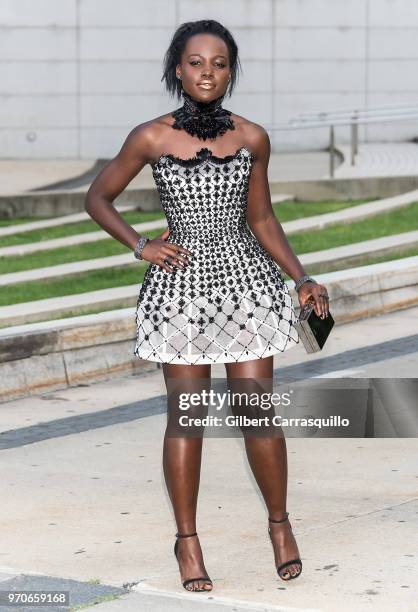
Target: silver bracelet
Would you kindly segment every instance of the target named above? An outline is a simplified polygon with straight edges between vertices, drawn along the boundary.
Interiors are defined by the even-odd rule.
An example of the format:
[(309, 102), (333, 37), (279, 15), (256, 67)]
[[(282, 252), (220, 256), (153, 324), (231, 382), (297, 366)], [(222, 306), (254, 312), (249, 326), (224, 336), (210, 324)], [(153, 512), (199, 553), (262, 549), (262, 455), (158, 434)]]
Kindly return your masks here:
[(149, 238), (143, 236), (139, 238), (138, 242), (134, 250), (134, 255), (136, 259), (142, 260), (143, 258), (141, 254), (143, 249), (145, 245), (149, 240)]
[(295, 283), (295, 290), (298, 291), (299, 291), (300, 287), (306, 282), (312, 282), (316, 284), (317, 284), (317, 281), (310, 276), (308, 275), (304, 275), (296, 282)]

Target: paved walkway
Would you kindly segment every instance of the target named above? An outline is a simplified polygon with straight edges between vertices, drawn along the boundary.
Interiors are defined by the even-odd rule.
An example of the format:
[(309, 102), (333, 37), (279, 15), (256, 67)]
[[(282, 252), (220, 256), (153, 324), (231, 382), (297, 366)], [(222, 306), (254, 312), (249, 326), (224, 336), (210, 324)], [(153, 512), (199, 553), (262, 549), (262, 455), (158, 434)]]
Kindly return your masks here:
[[(59, 182), (59, 188), (77, 191), (85, 191), (91, 183), (92, 179), (90, 172), (96, 164), (96, 160), (75, 160), (0, 160), (0, 196), (51, 186)], [(350, 161), (350, 145), (337, 142), (336, 146), (344, 154), (345, 161), (335, 169), (335, 178), (343, 178), (371, 176), (390, 176), (413, 175), (418, 174), (418, 144), (405, 142), (359, 143), (359, 153), (356, 160), (356, 166), (352, 167)], [(318, 180), (329, 177), (329, 153), (325, 151), (296, 151), (285, 153), (272, 153), (269, 166), (269, 177), (271, 181)], [(151, 168), (148, 164), (131, 182), (127, 189), (154, 186)], [(85, 183), (79, 178), (86, 174)]]
[(94, 166), (96, 160), (54, 159), (0, 159), (0, 195), (8, 195), (40, 188), (50, 184), (69, 179), (83, 174)]
[[(360, 142), (358, 152), (355, 161), (355, 165), (351, 167), (351, 158), (350, 145), (343, 145), (337, 144), (337, 148), (340, 150), (344, 157), (344, 162), (335, 169), (335, 178), (342, 178), (394, 176), (413, 176), (418, 174), (418, 144), (410, 142), (372, 143), (364, 143)], [(324, 174), (324, 179), (328, 176)]]
[[(67, 189), (75, 191), (86, 191), (92, 181), (91, 176), (80, 186), (80, 176), (86, 173), (94, 167), (96, 160), (0, 160), (0, 196), (37, 189), (62, 181), (58, 189)], [(283, 153), (272, 153), (269, 168), (269, 179), (274, 180), (302, 180), (321, 178), (328, 168), (328, 153), (321, 151), (309, 151), (307, 152)], [(129, 184), (128, 189), (154, 186), (151, 167), (147, 164), (138, 175)]]
[[(219, 610), (288, 610), (333, 612), (415, 610), (416, 600), (414, 589), (418, 568), (416, 550), (416, 438), (287, 438), (289, 472), (288, 507), (304, 566), (302, 577), (287, 584), (279, 580), (275, 571), (264, 505), (248, 466), (241, 438), (205, 438), (198, 512), (198, 527), (207, 568), (216, 586), (211, 594), (184, 592), (173, 553), (175, 527), (163, 478), (161, 457), (166, 418), (166, 397), (162, 369), (145, 374), (62, 390), (1, 404), (1, 452), (2, 468), (0, 520), (3, 525), (0, 566), (2, 589), (9, 585), (70, 589), (74, 603), (92, 604), (95, 597), (110, 597), (126, 593), (119, 601), (99, 604), (96, 609), (157, 612), (204, 609)], [(274, 357), (276, 382), (286, 375), (321, 377), (415, 377), (418, 354), (418, 306), (409, 309), (339, 326), (321, 355), (306, 355), (301, 345)], [(224, 364), (212, 366), (212, 378), (225, 378)]]

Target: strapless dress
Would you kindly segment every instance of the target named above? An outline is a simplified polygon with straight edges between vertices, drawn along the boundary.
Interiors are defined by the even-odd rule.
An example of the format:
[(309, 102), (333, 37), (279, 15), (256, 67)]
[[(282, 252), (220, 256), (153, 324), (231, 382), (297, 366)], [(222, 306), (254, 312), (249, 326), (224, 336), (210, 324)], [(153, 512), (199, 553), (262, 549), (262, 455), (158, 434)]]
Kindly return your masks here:
[(250, 176), (254, 156), (244, 145), (233, 154), (221, 158), (216, 156), (207, 148), (203, 148), (192, 158), (182, 159), (170, 154), (163, 154), (151, 165), (153, 175), (170, 232), (167, 242), (178, 244), (192, 252), (193, 258), (184, 269), (175, 267), (172, 274), (152, 262), (147, 269), (138, 296), (135, 318), (137, 332), (134, 354), (142, 359), (159, 362), (182, 364), (222, 363), (243, 361), (266, 357), (290, 348), (300, 341), (295, 325), (297, 319), (287, 285), (277, 264), (252, 233), (246, 221), (246, 214)]

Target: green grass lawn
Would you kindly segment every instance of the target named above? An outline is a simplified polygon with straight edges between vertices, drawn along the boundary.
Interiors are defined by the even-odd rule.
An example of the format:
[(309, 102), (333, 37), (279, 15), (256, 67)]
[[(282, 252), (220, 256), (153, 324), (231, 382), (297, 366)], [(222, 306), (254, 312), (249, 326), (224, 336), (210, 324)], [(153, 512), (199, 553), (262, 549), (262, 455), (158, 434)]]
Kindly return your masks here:
[[(68, 278), (35, 281), (2, 288), (0, 295), (0, 306), (26, 302), (60, 296), (78, 294), (108, 288), (142, 283), (145, 272), (150, 262), (134, 262), (133, 267), (123, 267), (77, 274), (71, 276), (71, 283)], [(418, 255), (418, 247), (411, 247), (410, 249), (404, 250), (381, 256), (372, 255), (363, 257), (360, 262), (355, 264), (355, 267)], [(345, 265), (329, 263), (306, 267), (308, 272), (313, 275), (329, 272), (345, 268)], [(88, 312), (100, 312), (104, 309), (94, 309)], [(289, 279), (285, 273), (283, 273), (284, 279)]]
[(55, 216), (49, 217), (30, 217), (8, 218), (0, 218), (0, 227), (7, 227), (15, 225), (33, 222), (55, 218)]
[(405, 207), (370, 218), (348, 224), (341, 224), (320, 230), (303, 232), (289, 236), (288, 240), (294, 251), (298, 254), (311, 252), (373, 239), (418, 229), (418, 201)]
[[(10, 246), (38, 242), (80, 234), (98, 231), (102, 229), (93, 219), (89, 220), (41, 229), (18, 233), (0, 238), (0, 247)], [(134, 210), (121, 213), (121, 215), (126, 222), (132, 225), (164, 218), (164, 213), (157, 211), (150, 212), (136, 211)]]
[(344, 209), (360, 205), (371, 201), (375, 201), (377, 199), (362, 199), (360, 200), (356, 200), (341, 202), (330, 201), (312, 202), (305, 202), (301, 201), (295, 202), (284, 202), (273, 205), (273, 209), (277, 218), (279, 219), (281, 223), (307, 217), (334, 212)]
[(135, 261), (133, 266), (94, 271), (71, 275), (72, 277), (56, 279), (48, 279), (41, 281), (33, 281), (4, 287), (0, 293), (0, 306), (11, 304), (20, 303), (52, 297), (78, 294), (108, 288), (142, 283), (145, 272), (150, 262), (141, 263)]
[[(365, 240), (418, 229), (418, 202), (403, 208), (367, 219), (349, 224), (343, 224), (319, 230), (303, 232), (289, 236), (289, 241), (296, 254), (306, 253)], [(8, 273), (91, 259), (131, 252), (126, 246), (114, 239), (105, 240), (38, 252), (21, 256), (0, 258), (0, 274)], [(149, 237), (154, 238), (162, 233), (162, 228), (145, 233)]]
[[(10, 246), (38, 242), (90, 232), (100, 231), (101, 227), (91, 219), (84, 221), (25, 232), (18, 233), (0, 238), (0, 247)], [(320, 202), (286, 202), (273, 205), (273, 209), (281, 222), (340, 210), (345, 208), (362, 204), (371, 200), (356, 200), (345, 202), (324, 201)], [(139, 211), (128, 211), (121, 214), (125, 221), (132, 225), (158, 219), (164, 219), (165, 215), (162, 211), (145, 212)], [(0, 221), (0, 227), (35, 220), (33, 219), (20, 219), (13, 222), (6, 220)]]
[[(66, 263), (86, 260), (115, 255), (131, 253), (134, 258), (133, 251), (115, 239), (111, 239), (49, 250), (36, 252), (28, 255), (9, 257), (0, 257), (0, 274), (46, 267)], [(145, 233), (148, 237), (153, 238), (161, 234), (165, 228), (154, 230)]]
[[(59, 279), (41, 280), (3, 287), (0, 298), (0, 305), (4, 305), (25, 302), (57, 296), (75, 294), (111, 287), (141, 283), (149, 262), (141, 263), (133, 261), (134, 267), (125, 267), (82, 273)], [(289, 236), (289, 241), (297, 254), (305, 253), (360, 241), (418, 229), (418, 202), (403, 208), (347, 225), (336, 226), (313, 232), (306, 232)], [(28, 256), (8, 258), (0, 258), (0, 273), (6, 273), (74, 261), (123, 253), (132, 252), (116, 240), (111, 239), (89, 244), (41, 252)], [(380, 259), (378, 255), (365, 258), (364, 264), (410, 256), (401, 250), (398, 255), (387, 255)], [(338, 264), (331, 263), (315, 269), (322, 272), (338, 269)], [(159, 236), (161, 229), (146, 233), (151, 237)], [(411, 249), (410, 255), (416, 255), (416, 249)]]
[[(349, 267), (357, 267), (374, 264), (415, 256), (418, 256), (418, 247), (415, 246), (408, 249), (400, 249), (381, 256), (371, 255), (363, 256), (359, 262), (351, 264)], [(327, 262), (325, 263), (317, 264), (310, 266), (304, 266), (308, 273), (312, 275), (322, 274), (339, 270), (346, 269), (348, 265), (341, 262)], [(289, 278), (286, 274), (285, 278), (288, 280)]]

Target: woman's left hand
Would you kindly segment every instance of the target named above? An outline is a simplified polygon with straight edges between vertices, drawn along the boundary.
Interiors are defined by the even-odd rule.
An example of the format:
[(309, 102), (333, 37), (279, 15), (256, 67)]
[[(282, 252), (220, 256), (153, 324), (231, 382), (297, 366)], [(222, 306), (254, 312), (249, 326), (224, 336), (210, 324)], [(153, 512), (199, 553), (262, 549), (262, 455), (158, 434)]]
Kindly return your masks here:
[(298, 297), (301, 309), (308, 303), (313, 303), (314, 307), (315, 313), (322, 318), (327, 318), (329, 311), (329, 299), (327, 290), (324, 285), (311, 282), (310, 280), (302, 284), (298, 292)]

